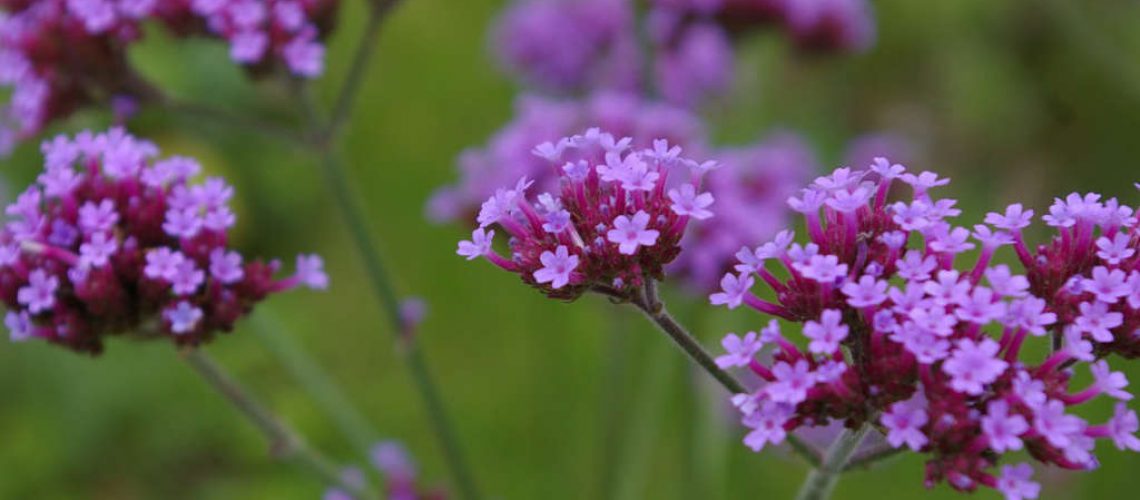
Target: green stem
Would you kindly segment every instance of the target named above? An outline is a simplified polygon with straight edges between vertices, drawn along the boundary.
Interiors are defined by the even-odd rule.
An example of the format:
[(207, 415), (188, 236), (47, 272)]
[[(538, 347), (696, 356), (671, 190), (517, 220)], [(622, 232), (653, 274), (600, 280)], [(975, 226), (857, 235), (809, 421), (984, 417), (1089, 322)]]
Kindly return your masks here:
[[(717, 366), (713, 358), (687, 330), (674, 318), (669, 314), (657, 293), (656, 287), (652, 279), (647, 281), (643, 296), (631, 302), (652, 322), (672, 339), (694, 362), (732, 394), (749, 393), (743, 384)], [(793, 451), (814, 467), (820, 466), (820, 458), (817, 452), (793, 435), (788, 433), (786, 440)]]
[(296, 462), (329, 484), (335, 486), (360, 498), (380, 498), (376, 491), (346, 482), (335, 464), (309, 445), (294, 431), (285, 424), (259, 402), (251, 394), (205, 353), (198, 349), (190, 349), (183, 352), (183, 358), (201, 377), (204, 381), (223, 396), (243, 415), (260, 430), (270, 442), (270, 453), (275, 457)]
[(369, 12), (364, 31), (358, 43), (347, 75), (343, 81), (337, 95), (327, 130), (328, 137), (336, 137), (348, 119), (371, 59), (375, 51), (383, 22), (400, 0), (367, 0)]
[(854, 456), (844, 468), (844, 472), (860, 469), (867, 469), (876, 463), (880, 462), (896, 455), (902, 452), (905, 448), (895, 448), (888, 445), (883, 445), (878, 448), (870, 450), (864, 453)]
[(250, 320), (254, 333), (297, 382), (301, 385), (322, 411), (335, 422), (336, 426), (361, 454), (364, 458), (368, 458), (371, 447), (379, 438), (378, 434), (329, 375), (286, 331), (283, 325), (265, 311), (260, 311)]
[(864, 425), (854, 432), (845, 428), (840, 434), (827, 451), (822, 464), (817, 468), (810, 472), (797, 496), (797, 500), (825, 500), (829, 498), (848, 462), (869, 431), (870, 426)]

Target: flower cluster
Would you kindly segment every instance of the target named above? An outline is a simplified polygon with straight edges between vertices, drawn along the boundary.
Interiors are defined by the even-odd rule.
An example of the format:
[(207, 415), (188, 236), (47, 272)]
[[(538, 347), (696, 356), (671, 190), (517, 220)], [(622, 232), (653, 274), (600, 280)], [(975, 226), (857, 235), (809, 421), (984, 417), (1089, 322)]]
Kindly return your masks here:
[(151, 98), (153, 92), (132, 70), (126, 57), (128, 47), (141, 39), (145, 21), (155, 20), (180, 36), (212, 34), (230, 42), (233, 60), (256, 69), (266, 69), (280, 61), (296, 75), (312, 78), (322, 72), (324, 50), (319, 40), (331, 23), (337, 0), (325, 0), (0, 0), (0, 87), (10, 87), (10, 102), (0, 108), (0, 154), (8, 151), (15, 142), (36, 135), (50, 121), (64, 117), (87, 104), (111, 101), (117, 97)]
[[(382, 441), (373, 446), (370, 451), (371, 464), (377, 472), (383, 475), (385, 483), (385, 498), (393, 500), (443, 500), (448, 497), (443, 490), (421, 490), (417, 483), (417, 473), (415, 464), (409, 456), (405, 448), (396, 441)], [(357, 468), (349, 468), (344, 471), (343, 476), (345, 482), (363, 489), (368, 481), (363, 471)], [(323, 496), (323, 500), (355, 500), (350, 493), (334, 488), (326, 491)]]
[(583, 100), (559, 100), (530, 95), (521, 96), (516, 102), (515, 118), (495, 134), (483, 148), (464, 151), (458, 160), (460, 175), (459, 183), (439, 189), (428, 202), (427, 213), (429, 218), (437, 222), (473, 219), (478, 212), (481, 203), (499, 188), (526, 176), (534, 182), (536, 189), (547, 191), (558, 189), (559, 174), (551, 168), (547, 159), (532, 154), (533, 145), (554, 141), (595, 125), (617, 136), (633, 138), (631, 146), (639, 148), (649, 147), (654, 138), (665, 139), (691, 153), (702, 151), (706, 134), (703, 123), (689, 111), (666, 104), (644, 100), (633, 94), (603, 91), (595, 93)]
[[(705, 172), (715, 167), (715, 162), (700, 163), (681, 157), (681, 148), (656, 139), (651, 149), (631, 149), (632, 138), (619, 138), (591, 128), (583, 134), (539, 144), (533, 154), (545, 159), (560, 177), (557, 191), (538, 194), (535, 204), (525, 195), (532, 182), (524, 177), (511, 188), (500, 188), (481, 208), (471, 240), (460, 242), (457, 253), (471, 260), (482, 256), (502, 269), (519, 274), (523, 280), (553, 298), (574, 299), (592, 288), (603, 288), (612, 295), (630, 296), (650, 278), (661, 278), (664, 266), (673, 260), (680, 250), (679, 242), (690, 219), (704, 220), (712, 216), (713, 195), (701, 191), (701, 180)], [(510, 259), (502, 257), (493, 248), (494, 225), (509, 233)]]
[[(725, 31), (709, 20), (698, 22), (682, 21), (681, 16), (666, 15), (666, 10), (655, 5), (645, 21), (634, 14), (633, 3), (628, 0), (519, 0), (505, 12), (494, 31), (496, 52), (505, 65), (529, 84), (559, 92), (598, 89), (633, 91), (655, 85), (667, 100), (684, 106), (698, 103), (705, 97), (723, 92), (731, 82), (733, 71), (733, 51)], [(650, 32), (651, 47), (641, 47), (638, 37), (643, 21)], [(639, 69), (650, 64), (654, 67), (654, 82), (643, 82)]]
[[(747, 367), (764, 382), (756, 391), (732, 397), (749, 432), (743, 442), (757, 451), (800, 427), (822, 425), (837, 420), (852, 428), (871, 423), (883, 431), (890, 445), (928, 454), (927, 485), (945, 481), (953, 488), (969, 492), (982, 485), (1000, 490), (1010, 499), (1036, 498), (1039, 487), (1031, 481), (1028, 464), (998, 466), (1004, 453), (1024, 449), (1037, 461), (1070, 469), (1091, 469), (1098, 464), (1092, 452), (1096, 439), (1110, 439), (1120, 449), (1140, 450), (1137, 415), (1125, 406), (1127, 379), (1096, 357), (1086, 330), (1054, 313), (1031, 278), (990, 262), (999, 248), (1021, 241), (1013, 232), (1026, 225), (1032, 216), (1010, 210), (970, 229), (950, 224), (960, 213), (954, 200), (931, 197), (930, 190), (950, 182), (930, 172), (914, 173), (880, 158), (866, 171), (838, 169), (788, 200), (791, 207), (804, 215), (809, 243), (796, 243), (790, 231), (757, 248), (740, 250), (737, 273), (726, 275), (710, 302), (734, 308), (742, 304), (801, 325), (806, 348), (784, 338), (775, 319), (760, 332), (726, 336), (723, 343), (727, 353), (716, 360), (722, 368)], [(1118, 400), (1114, 417), (1102, 424), (1091, 424), (1069, 410), (1100, 395)], [(1034, 363), (1023, 349), (1024, 341), (1053, 333), (1058, 349)], [(1092, 374), (1092, 385), (1071, 393), (1070, 377), (1083, 366)], [(914, 193), (910, 200), (889, 202), (887, 195), (900, 180)], [(771, 288), (770, 300), (752, 293), (757, 278)], [(761, 362), (756, 355), (767, 345), (774, 349), (770, 363)], [(1109, 313), (1103, 302), (1090, 299), (1090, 307), (1102, 308), (1101, 322)], [(960, 253), (977, 252), (974, 262), (959, 262)]]
[(9, 309), (5, 321), (13, 341), (40, 338), (80, 352), (100, 353), (107, 335), (166, 336), (178, 344), (195, 345), (208, 341), (219, 331), (228, 331), (265, 296), (302, 285), (317, 289), (326, 289), (328, 282), (319, 256), (298, 256), (296, 274), (280, 280), (272, 277), (281, 265), (277, 262), (245, 261), (239, 253), (227, 247), (227, 233), (236, 220), (228, 204), (234, 190), (218, 177), (191, 184), (200, 167), (194, 160), (184, 157), (157, 158), (159, 151), (152, 143), (134, 138), (118, 128), (97, 135), (86, 131), (72, 138), (62, 135), (42, 144), (46, 165), (38, 180), (5, 209), (10, 219), (0, 233), (0, 296)]
[(871, 46), (875, 37), (875, 25), (870, 2), (866, 0), (654, 0), (662, 4), (673, 4), (708, 15), (712, 15), (734, 33), (750, 30), (757, 26), (772, 24), (784, 27), (797, 47), (809, 50), (836, 51), (862, 51)]
[(1134, 234), (1137, 221), (1135, 208), (1122, 204), (1115, 198), (1104, 200), (1097, 193), (1073, 193), (1062, 199), (1057, 199), (1041, 219), (1058, 233), (1048, 241), (1031, 250), (1024, 241), (1022, 231), (1032, 220), (1034, 212), (1018, 204), (1009, 205), (1003, 213), (992, 213), (987, 216), (987, 222), (1012, 234), (1017, 256), (1026, 269), (1030, 292), (1046, 300), (1048, 310), (1057, 316), (1059, 330), (1077, 332), (1093, 343), (1095, 352), (1102, 356), (1113, 352), (1129, 359), (1140, 356), (1140, 241)]

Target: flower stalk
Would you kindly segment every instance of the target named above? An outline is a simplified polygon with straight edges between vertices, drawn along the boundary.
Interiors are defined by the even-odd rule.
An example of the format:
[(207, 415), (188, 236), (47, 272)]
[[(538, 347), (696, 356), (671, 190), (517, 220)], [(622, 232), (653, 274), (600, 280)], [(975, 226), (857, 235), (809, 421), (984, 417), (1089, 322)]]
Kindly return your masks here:
[(811, 472), (797, 495), (797, 500), (825, 500), (829, 498), (840, 476), (844, 471), (846, 465), (867, 434), (870, 429), (869, 425), (864, 425), (855, 431), (845, 428), (840, 434), (827, 451), (822, 464)]

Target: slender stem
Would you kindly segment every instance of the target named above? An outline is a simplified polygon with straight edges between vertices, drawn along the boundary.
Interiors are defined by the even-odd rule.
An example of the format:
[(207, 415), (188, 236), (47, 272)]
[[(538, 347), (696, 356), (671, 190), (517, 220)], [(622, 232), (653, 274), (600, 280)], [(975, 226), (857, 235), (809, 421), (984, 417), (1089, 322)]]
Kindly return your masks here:
[(168, 96), (158, 96), (154, 102), (158, 105), (176, 115), (187, 115), (207, 119), (214, 123), (225, 124), (237, 129), (250, 130), (271, 138), (279, 140), (288, 144), (302, 144), (305, 138), (292, 128), (275, 122), (254, 117), (246, 113), (233, 113), (225, 109), (202, 103), (185, 101)]
[(360, 454), (367, 458), (372, 445), (379, 439), (378, 434), (330, 376), (291, 336), (277, 319), (263, 311), (258, 313), (250, 320), (254, 333), (275, 357), (316, 402), (318, 407), (326, 413), (329, 418), (336, 422), (336, 426), (357, 449)]
[(481, 497), (476, 486), (438, 390), (418, 344), (413, 338), (401, 336), (400, 304), (382, 257), (371, 236), (364, 210), (352, 189), (346, 172), (324, 127), (310, 95), (305, 87), (298, 86), (296, 90), (301, 100), (314, 137), (318, 139), (314, 148), (319, 157), (325, 182), (331, 191), (333, 199), (344, 218), (352, 239), (364, 262), (366, 275), (376, 292), (380, 308), (384, 311), (390, 323), (390, 330), (395, 338), (403, 344), (408, 367), (414, 383), (423, 400), (430, 422), (442, 448), (461, 497), (474, 500)]
[(903, 451), (903, 448), (895, 448), (888, 445), (882, 445), (882, 446), (854, 456), (844, 468), (844, 472), (859, 469), (866, 469), (876, 463), (896, 455)]
[(371, 59), (375, 51), (383, 22), (400, 0), (367, 0), (369, 11), (363, 34), (358, 43), (347, 75), (341, 84), (326, 133), (330, 137), (336, 137), (350, 116), (354, 102), (362, 83)]
[(209, 385), (220, 393), (241, 413), (262, 432), (269, 441), (271, 455), (277, 458), (294, 461), (305, 467), (328, 483), (362, 498), (379, 498), (375, 491), (345, 481), (336, 465), (315, 449), (309, 446), (302, 438), (267, 409), (210, 357), (199, 349), (188, 349), (182, 352), (182, 357), (202, 378)]
[(797, 496), (797, 500), (825, 500), (829, 498), (839, 478), (848, 462), (869, 431), (870, 426), (864, 425), (857, 432), (845, 428), (828, 450), (821, 465), (810, 473)]
[[(659, 297), (654, 282), (650, 279), (639, 297), (631, 302), (648, 318), (665, 333), (696, 363), (732, 394), (739, 394), (749, 392), (742, 383), (718, 367), (712, 357), (684, 327), (669, 314)], [(792, 434), (788, 434), (787, 441), (792, 450), (814, 467), (818, 467), (820, 463), (820, 456), (811, 446), (801, 441)]]

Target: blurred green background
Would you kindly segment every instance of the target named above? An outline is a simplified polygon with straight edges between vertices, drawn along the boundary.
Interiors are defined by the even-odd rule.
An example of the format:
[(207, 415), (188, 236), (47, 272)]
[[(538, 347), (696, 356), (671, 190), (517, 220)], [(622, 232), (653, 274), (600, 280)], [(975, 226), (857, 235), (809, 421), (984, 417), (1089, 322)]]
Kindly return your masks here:
[[(738, 442), (742, 431), (717, 413), (721, 395), (641, 318), (591, 297), (570, 305), (548, 300), (483, 262), (467, 263), (453, 254), (462, 229), (425, 223), (422, 204), (433, 188), (454, 179), (453, 159), (462, 148), (480, 144), (509, 117), (515, 89), (487, 55), (485, 33), (502, 1), (407, 0), (389, 20), (344, 143), (357, 188), (402, 292), (423, 297), (431, 304), (420, 337), (483, 491), (497, 498), (791, 498), (807, 470), (779, 452), (751, 453)], [(914, 168), (936, 170), (956, 179), (943, 193), (961, 198), (967, 223), (980, 222), (985, 211), (1018, 200), (1042, 209), (1053, 195), (1093, 189), (1135, 204), (1136, 157), (1140, 156), (1140, 3), (1126, 0), (876, 0), (879, 41), (865, 56), (803, 58), (771, 30), (746, 40), (740, 51), (735, 94), (703, 110), (722, 144), (748, 143), (776, 125), (803, 131), (830, 166), (849, 139), (866, 132), (890, 131), (908, 138), (917, 148)], [(0, 498), (318, 498), (324, 487), (303, 471), (270, 459), (263, 438), (199, 380), (167, 344), (114, 341), (100, 359), (81, 357), (41, 343), (0, 345)], [(447, 484), (447, 470), (347, 235), (308, 153), (237, 127), (150, 110), (132, 128), (158, 141), (166, 153), (191, 154), (238, 185), (239, 228), (233, 243), (247, 254), (287, 257), (301, 251), (319, 251), (326, 259), (334, 285), (328, 293), (297, 292), (274, 297), (234, 334), (211, 345), (209, 351), (314, 443), (347, 465), (362, 459), (265, 346), (254, 327), (299, 343), (320, 361), (382, 436), (403, 441), (415, 457), (427, 484)], [(132, 56), (148, 75), (183, 98), (288, 121), (297, 116), (280, 86), (248, 83), (215, 42), (173, 43), (156, 30)], [(946, 486), (924, 490), (921, 458), (912, 456), (844, 477), (834, 498), (957, 498)], [(1048, 474), (1043, 498), (1127, 498), (1140, 458), (1100, 444), (1102, 469), (1092, 474)], [(674, 292), (670, 304), (711, 347), (726, 330), (758, 327), (767, 319), (745, 311), (715, 310)], [(316, 84), (319, 96), (329, 102), (343, 76), (364, 18), (359, 0), (346, 0), (340, 27), (331, 41), (328, 74)], [(37, 147), (26, 144), (2, 170), (11, 190), (22, 190), (39, 168)], [(79, 115), (60, 130), (106, 126), (104, 114)]]

